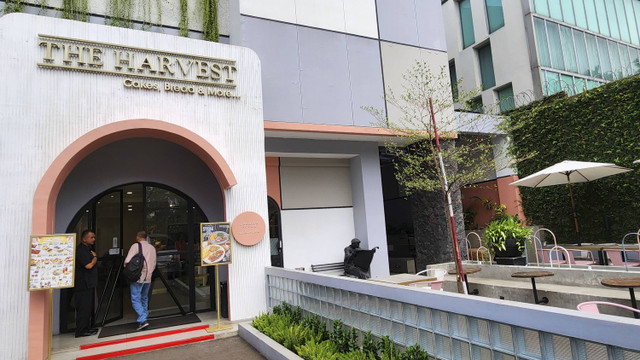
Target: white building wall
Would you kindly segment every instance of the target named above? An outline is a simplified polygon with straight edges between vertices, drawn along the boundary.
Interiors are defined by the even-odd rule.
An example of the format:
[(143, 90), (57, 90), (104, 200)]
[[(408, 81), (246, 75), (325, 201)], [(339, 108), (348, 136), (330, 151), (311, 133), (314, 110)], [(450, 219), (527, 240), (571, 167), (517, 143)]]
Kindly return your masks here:
[(496, 107), (498, 99), (496, 90), (511, 83), (518, 103), (526, 99), (531, 100), (534, 89), (533, 77), (538, 75), (531, 72), (530, 49), (525, 24), (525, 11), (520, 1), (512, 0), (502, 2), (505, 25), (489, 35), (488, 23), (484, 1), (471, 1), (475, 38), (475, 44), (463, 49), (458, 3), (454, 1), (448, 1), (442, 5), (443, 16), (445, 19), (447, 48), (449, 60), (454, 60), (458, 79), (462, 79), (462, 88), (468, 91), (480, 88), (482, 83), (476, 49), (489, 41), (491, 46), (496, 86), (481, 92), (482, 100), (487, 110), (497, 112)]
[[(4, 291), (0, 299), (1, 337), (0, 359), (26, 359), (29, 298), (27, 290), (27, 275), (34, 192), (44, 173), (58, 155), (75, 140), (95, 128), (119, 121), (134, 119), (149, 119), (167, 122), (180, 126), (201, 136), (212, 144), (228, 162), (239, 184), (225, 191), (227, 219), (233, 219), (240, 213), (251, 209), (267, 220), (264, 138), (259, 60), (251, 50), (172, 36), (21, 14), (10, 14), (0, 18), (0, 43), (4, 56), (0, 57), (0, 99), (2, 131), (0, 135), (0, 196), (3, 200), (0, 210), (0, 240), (4, 245), (0, 257), (0, 283)], [(44, 69), (37, 66), (42, 60), (45, 48), (38, 45), (38, 34), (48, 34), (97, 42), (112, 43), (135, 47), (237, 60), (238, 70), (236, 79), (238, 99), (219, 99), (206, 96), (128, 89), (123, 86), (123, 77)], [(269, 264), (269, 244), (266, 233), (264, 241), (253, 247), (235, 246), (233, 264), (229, 266), (230, 316), (232, 320), (247, 319), (266, 309), (264, 266)]]
[(304, 267), (306, 271), (311, 271), (311, 264), (331, 263), (344, 261), (344, 248), (350, 244), (351, 239), (355, 237), (353, 210), (349, 208), (324, 208), (297, 210), (282, 210), (281, 215), (283, 250), (283, 260), (286, 268), (295, 268)]

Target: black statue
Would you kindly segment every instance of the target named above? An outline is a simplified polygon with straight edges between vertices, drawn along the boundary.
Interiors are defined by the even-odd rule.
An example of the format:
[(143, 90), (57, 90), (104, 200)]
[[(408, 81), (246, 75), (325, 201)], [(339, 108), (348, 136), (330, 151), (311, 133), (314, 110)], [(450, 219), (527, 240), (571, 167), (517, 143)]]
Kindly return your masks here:
[(366, 250), (359, 248), (360, 240), (356, 238), (351, 240), (351, 245), (345, 247), (344, 251), (345, 255), (344, 260), (344, 269), (345, 275), (352, 276), (362, 279), (366, 279), (370, 278), (370, 264), (377, 247), (371, 250)]

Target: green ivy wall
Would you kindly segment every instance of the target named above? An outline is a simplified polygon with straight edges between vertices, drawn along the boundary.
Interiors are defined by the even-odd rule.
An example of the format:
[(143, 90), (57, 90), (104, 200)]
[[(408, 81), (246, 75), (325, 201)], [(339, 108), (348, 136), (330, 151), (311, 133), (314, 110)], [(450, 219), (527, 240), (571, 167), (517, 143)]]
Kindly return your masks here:
[[(640, 225), (640, 164), (633, 165), (634, 160), (640, 159), (640, 75), (605, 84), (597, 88), (569, 98), (563, 92), (509, 112), (509, 125), (518, 125), (510, 131), (514, 144), (514, 151), (517, 156), (535, 153), (530, 159), (522, 161), (518, 166), (519, 177), (524, 177), (563, 160), (610, 162), (633, 169), (632, 172), (611, 176), (587, 183), (573, 184), (573, 189), (582, 242), (604, 243), (609, 242), (620, 242), (626, 233), (639, 231)], [(564, 184), (540, 188), (520, 187), (525, 215), (532, 224), (546, 226), (555, 233), (559, 243), (573, 243), (577, 241), (573, 220), (568, 189)], [(626, 242), (636, 242), (636, 237), (628, 237)]]

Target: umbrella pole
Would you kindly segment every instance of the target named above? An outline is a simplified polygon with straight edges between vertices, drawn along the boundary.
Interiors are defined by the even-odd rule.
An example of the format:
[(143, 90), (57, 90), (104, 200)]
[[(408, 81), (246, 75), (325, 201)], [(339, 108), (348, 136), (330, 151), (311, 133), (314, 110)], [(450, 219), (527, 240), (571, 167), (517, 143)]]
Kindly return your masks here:
[(574, 221), (577, 236), (578, 246), (581, 246), (581, 243), (579, 230), (577, 216), (575, 208), (574, 198), (572, 192), (571, 184), (569, 178), (569, 174), (567, 174), (567, 184), (569, 191), (571, 202)]

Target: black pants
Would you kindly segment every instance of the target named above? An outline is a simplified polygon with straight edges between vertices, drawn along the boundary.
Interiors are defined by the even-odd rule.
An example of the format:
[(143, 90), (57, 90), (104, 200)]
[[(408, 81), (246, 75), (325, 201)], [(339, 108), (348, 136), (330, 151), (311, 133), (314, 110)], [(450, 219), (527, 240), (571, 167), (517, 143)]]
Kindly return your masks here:
[(75, 334), (80, 335), (88, 331), (91, 327), (93, 315), (94, 300), (95, 288), (89, 288), (91, 289), (76, 290), (75, 293), (76, 317), (76, 327)]

